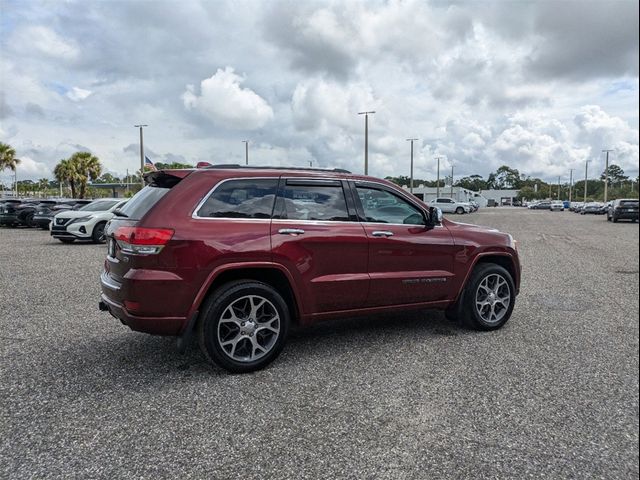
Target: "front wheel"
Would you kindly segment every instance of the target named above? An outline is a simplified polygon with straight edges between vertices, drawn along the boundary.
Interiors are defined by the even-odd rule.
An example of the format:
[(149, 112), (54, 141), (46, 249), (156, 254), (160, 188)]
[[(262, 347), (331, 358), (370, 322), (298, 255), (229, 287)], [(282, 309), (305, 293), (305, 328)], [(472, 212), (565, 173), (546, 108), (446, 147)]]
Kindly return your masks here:
[(465, 213), (464, 208), (460, 207), (459, 206), (456, 210), (456, 214), (463, 214)]
[(233, 373), (246, 373), (264, 368), (278, 356), (285, 344), (290, 322), (290, 315), (288, 306), (278, 291), (266, 284), (255, 281), (247, 280), (232, 282), (220, 288), (209, 297), (202, 311), (198, 327), (200, 346), (208, 360)]
[(104, 243), (106, 238), (105, 235), (105, 227), (106, 223), (105, 222), (101, 222), (101, 223), (96, 224), (93, 229), (92, 235), (92, 239), (94, 243)]
[(515, 285), (509, 272), (498, 264), (481, 264), (475, 268), (464, 290), (461, 300), (462, 304), (460, 309), (462, 318), (469, 327), (478, 330), (495, 330), (502, 327), (510, 318), (515, 304)]

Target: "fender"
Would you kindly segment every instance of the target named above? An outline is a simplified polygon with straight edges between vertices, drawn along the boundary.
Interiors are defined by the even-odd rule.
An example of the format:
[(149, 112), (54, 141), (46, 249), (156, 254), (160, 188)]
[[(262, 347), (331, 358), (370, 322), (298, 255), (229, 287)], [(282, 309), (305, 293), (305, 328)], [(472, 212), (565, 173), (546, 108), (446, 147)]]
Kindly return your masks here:
[(204, 299), (211, 286), (221, 274), (228, 271), (251, 268), (268, 269), (276, 269), (285, 275), (290, 285), (298, 311), (300, 311), (301, 302), (292, 275), (286, 267), (280, 264), (271, 262), (237, 262), (222, 265), (212, 270), (198, 292), (192, 305), (189, 311), (188, 318), (199, 310)]
[(520, 282), (519, 277), (519, 272), (520, 268), (514, 260), (514, 255), (507, 251), (485, 251), (487, 252), (482, 252), (475, 255), (471, 264), (468, 269), (452, 302), (453, 305), (458, 301), (460, 296), (466, 285), (469, 277), (471, 273), (474, 269), (478, 262), (482, 257), (493, 256), (501, 256), (508, 257), (510, 261), (513, 265), (516, 272), (516, 276), (513, 280), (516, 287), (516, 292), (519, 291), (519, 286)]

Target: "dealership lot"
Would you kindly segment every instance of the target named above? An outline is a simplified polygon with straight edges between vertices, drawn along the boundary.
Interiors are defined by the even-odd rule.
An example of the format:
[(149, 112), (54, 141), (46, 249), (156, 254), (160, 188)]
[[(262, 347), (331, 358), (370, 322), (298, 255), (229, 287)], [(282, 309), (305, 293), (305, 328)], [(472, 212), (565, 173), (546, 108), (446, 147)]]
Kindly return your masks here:
[(233, 376), (209, 366), (194, 345), (185, 356), (177, 354), (174, 340), (134, 333), (98, 309), (99, 275), (105, 253), (104, 245), (81, 244), (63, 245), (39, 230), (0, 229), (0, 384), (1, 478), (59, 477), (306, 478), (404, 478), (525, 477), (638, 478), (638, 224), (606, 222), (603, 216), (581, 216), (570, 213), (497, 208), (451, 219), (497, 227), (517, 237), (524, 267), (522, 290), (512, 318), (503, 330), (487, 333), (466, 331), (432, 311), (334, 321), (294, 332), (283, 354), (270, 368), (250, 375)]

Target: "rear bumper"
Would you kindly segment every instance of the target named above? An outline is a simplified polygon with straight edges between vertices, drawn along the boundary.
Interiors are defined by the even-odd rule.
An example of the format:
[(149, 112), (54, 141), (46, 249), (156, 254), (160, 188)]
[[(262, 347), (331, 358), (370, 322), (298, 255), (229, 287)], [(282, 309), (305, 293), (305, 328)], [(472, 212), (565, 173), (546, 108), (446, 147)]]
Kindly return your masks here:
[(623, 212), (617, 211), (612, 214), (616, 217), (614, 218), (619, 219), (636, 220), (640, 217), (639, 212)]
[(39, 216), (34, 216), (33, 221), (34, 225), (35, 225), (42, 228), (48, 228), (52, 219), (52, 217)]
[(107, 311), (114, 317), (118, 319), (125, 325), (135, 331), (157, 335), (176, 336), (181, 334), (185, 328), (187, 323), (187, 319), (182, 317), (157, 317), (137, 316), (132, 314), (122, 305), (111, 299), (102, 292), (99, 304), (100, 311)]

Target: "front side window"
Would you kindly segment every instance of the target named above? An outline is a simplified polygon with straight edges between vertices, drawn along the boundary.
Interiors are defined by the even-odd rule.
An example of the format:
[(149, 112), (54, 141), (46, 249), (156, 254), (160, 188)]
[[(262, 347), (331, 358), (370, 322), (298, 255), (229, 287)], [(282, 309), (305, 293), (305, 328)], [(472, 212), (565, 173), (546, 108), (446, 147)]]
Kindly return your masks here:
[(424, 219), (421, 211), (403, 199), (387, 191), (364, 187), (358, 187), (357, 190), (360, 201), (363, 207), (366, 222), (398, 224), (420, 225), (424, 224)]
[(221, 218), (244, 218), (267, 219), (271, 218), (277, 186), (278, 178), (271, 179), (258, 179), (254, 180), (248, 179), (227, 181), (219, 185), (200, 208), (197, 213), (198, 217)]
[(284, 192), (284, 202), (282, 218), (298, 220), (331, 221), (349, 221), (349, 215), (343, 190), (341, 185), (286, 185)]

